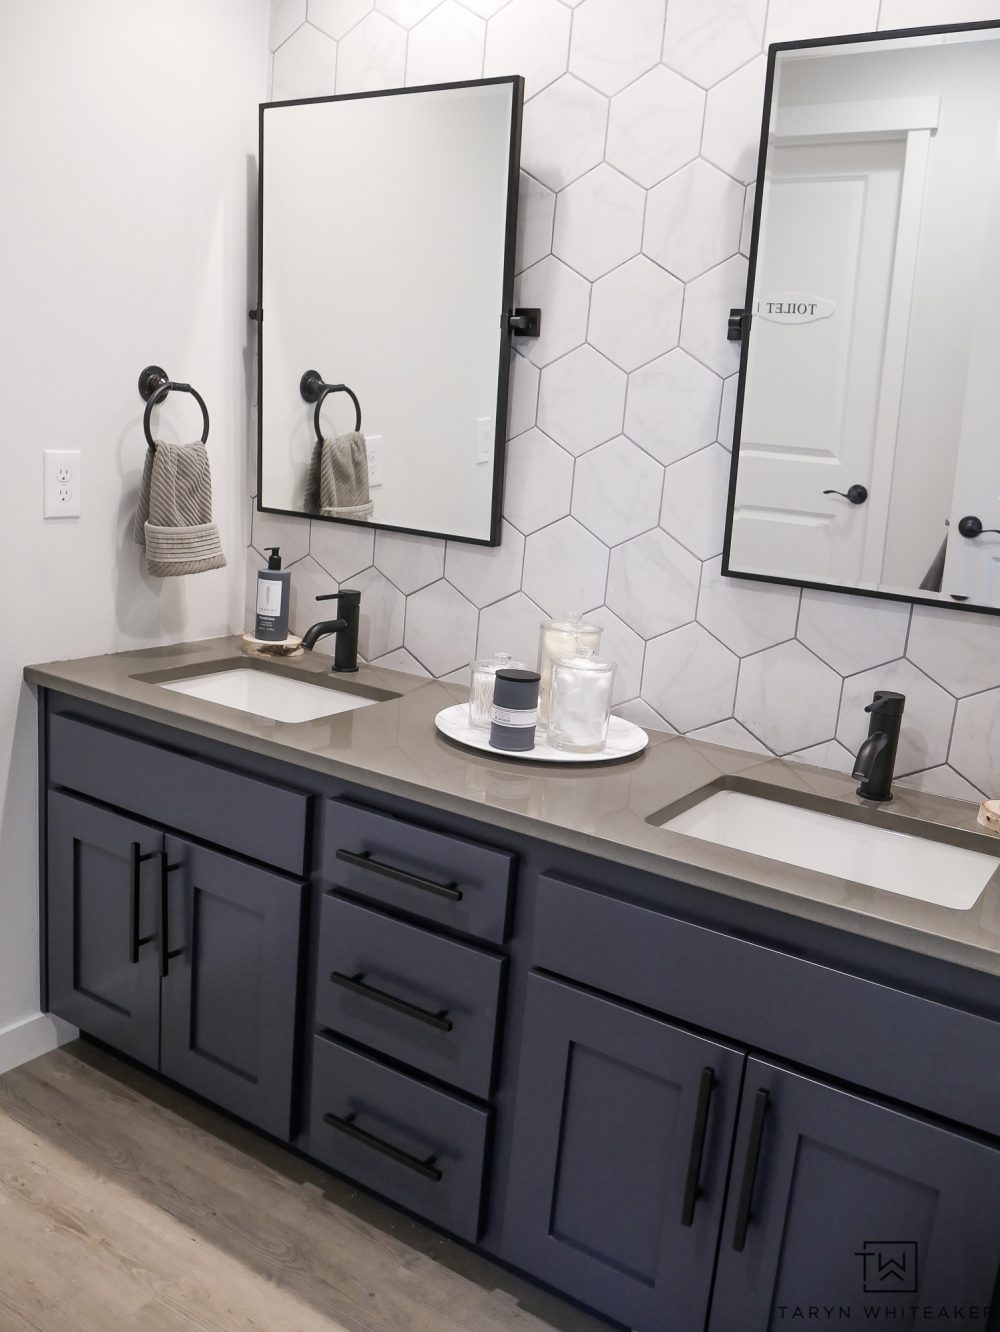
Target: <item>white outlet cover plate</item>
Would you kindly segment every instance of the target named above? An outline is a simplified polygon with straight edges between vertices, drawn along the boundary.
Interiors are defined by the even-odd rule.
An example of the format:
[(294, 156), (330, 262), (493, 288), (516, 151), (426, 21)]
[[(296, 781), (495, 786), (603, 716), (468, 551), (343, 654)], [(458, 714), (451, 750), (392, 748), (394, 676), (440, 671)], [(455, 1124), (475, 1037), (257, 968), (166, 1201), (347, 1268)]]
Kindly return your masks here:
[(76, 450), (57, 450), (45, 449), (43, 453), (43, 518), (74, 518), (80, 516), (80, 452)]

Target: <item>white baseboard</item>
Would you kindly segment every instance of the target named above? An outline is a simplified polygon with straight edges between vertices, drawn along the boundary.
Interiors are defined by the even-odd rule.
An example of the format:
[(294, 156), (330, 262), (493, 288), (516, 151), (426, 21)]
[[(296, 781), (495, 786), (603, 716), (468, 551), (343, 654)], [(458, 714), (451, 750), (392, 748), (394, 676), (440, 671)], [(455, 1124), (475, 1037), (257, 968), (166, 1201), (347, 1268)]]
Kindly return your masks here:
[(79, 1033), (75, 1027), (52, 1015), (38, 1014), (0, 1030), (0, 1075), (53, 1050), (77, 1037)]

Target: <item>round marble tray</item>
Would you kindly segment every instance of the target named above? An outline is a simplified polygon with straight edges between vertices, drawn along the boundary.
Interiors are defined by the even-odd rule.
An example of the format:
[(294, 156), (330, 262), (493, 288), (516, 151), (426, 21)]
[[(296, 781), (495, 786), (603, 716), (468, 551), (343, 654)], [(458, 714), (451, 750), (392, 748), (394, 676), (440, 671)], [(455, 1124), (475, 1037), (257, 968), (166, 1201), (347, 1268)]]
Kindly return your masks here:
[(648, 735), (644, 730), (627, 720), (611, 716), (607, 745), (603, 751), (595, 753), (576, 753), (549, 747), (543, 733), (536, 733), (536, 744), (532, 750), (516, 752), (497, 749), (490, 745), (488, 731), (472, 727), (468, 720), (468, 704), (457, 704), (438, 712), (435, 721), (436, 729), (447, 737), (469, 748), (485, 752), (496, 757), (554, 763), (605, 763), (626, 758), (641, 752), (648, 745)]

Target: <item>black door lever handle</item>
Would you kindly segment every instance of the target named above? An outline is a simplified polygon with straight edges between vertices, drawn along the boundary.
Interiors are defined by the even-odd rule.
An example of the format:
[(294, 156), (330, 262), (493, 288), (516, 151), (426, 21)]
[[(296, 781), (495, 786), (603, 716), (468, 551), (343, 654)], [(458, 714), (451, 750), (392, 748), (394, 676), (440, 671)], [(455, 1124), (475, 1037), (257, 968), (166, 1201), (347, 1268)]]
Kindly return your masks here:
[(1000, 534), (1000, 529), (985, 529), (981, 521), (978, 517), (970, 515), (960, 519), (958, 523), (958, 531), (961, 536), (968, 539), (976, 538), (985, 532)]
[(850, 486), (846, 492), (841, 492), (834, 489), (825, 489), (822, 494), (829, 495), (837, 495), (847, 499), (852, 505), (860, 505), (865, 503), (868, 497), (868, 489), (864, 486), (859, 484), (855, 484)]

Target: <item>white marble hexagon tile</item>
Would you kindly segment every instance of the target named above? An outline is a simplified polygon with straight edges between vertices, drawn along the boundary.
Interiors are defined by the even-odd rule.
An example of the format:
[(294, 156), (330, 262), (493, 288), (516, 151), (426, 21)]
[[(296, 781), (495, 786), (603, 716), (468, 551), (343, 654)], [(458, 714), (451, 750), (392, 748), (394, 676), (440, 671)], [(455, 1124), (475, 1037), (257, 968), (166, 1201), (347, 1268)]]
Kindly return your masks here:
[(1000, 16), (1000, 0), (272, 0), (273, 97), (285, 98), (520, 72), (526, 77), (517, 300), (544, 308), (544, 336), (514, 357), (504, 539), (498, 550), (253, 513), (248, 579), (251, 584), (265, 545), (280, 543), (294, 570), (293, 626), (300, 630), (315, 616), (314, 594), (345, 581), (363, 589), (362, 650), (367, 660), (462, 680), (472, 657), (501, 648), (533, 661), (540, 618), (575, 606), (601, 621), (608, 653), (618, 661), (618, 711), (644, 724), (844, 770), (865, 729), (863, 706), (876, 686), (902, 688), (908, 699), (899, 769), (910, 786), (965, 798), (1000, 794), (1000, 619), (725, 579), (719, 574), (738, 352), (725, 338), (726, 315), (744, 295), (749, 211), (768, 41)]

